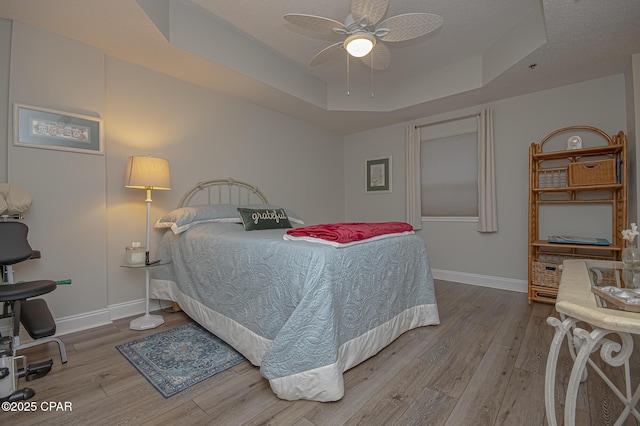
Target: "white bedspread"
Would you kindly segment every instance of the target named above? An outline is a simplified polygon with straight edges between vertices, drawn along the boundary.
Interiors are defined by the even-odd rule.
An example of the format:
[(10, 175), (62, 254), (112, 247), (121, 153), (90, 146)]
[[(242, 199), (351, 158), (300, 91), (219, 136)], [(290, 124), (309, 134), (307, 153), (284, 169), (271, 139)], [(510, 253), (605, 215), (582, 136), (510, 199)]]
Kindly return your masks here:
[(256, 365), (279, 397), (288, 400), (303, 399), (333, 402), (344, 395), (342, 373), (375, 354), (405, 331), (421, 326), (439, 323), (433, 283), (424, 242), (416, 235), (396, 236), (338, 249), (327, 245), (283, 239), (284, 230), (246, 231), (238, 224), (221, 223), (196, 226), (183, 234), (165, 233), (157, 257), (173, 260), (171, 264), (154, 268), (151, 289), (151, 297), (176, 301), (188, 315), (235, 348)]

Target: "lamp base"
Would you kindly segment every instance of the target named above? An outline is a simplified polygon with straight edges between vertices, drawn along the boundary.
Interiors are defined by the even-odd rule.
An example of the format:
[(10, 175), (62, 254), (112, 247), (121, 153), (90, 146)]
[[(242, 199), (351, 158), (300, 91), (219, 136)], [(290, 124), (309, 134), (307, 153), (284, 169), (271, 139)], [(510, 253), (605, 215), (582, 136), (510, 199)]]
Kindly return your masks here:
[(130, 329), (135, 330), (145, 330), (155, 328), (163, 324), (164, 320), (162, 316), (146, 314), (143, 316), (135, 319), (130, 322)]

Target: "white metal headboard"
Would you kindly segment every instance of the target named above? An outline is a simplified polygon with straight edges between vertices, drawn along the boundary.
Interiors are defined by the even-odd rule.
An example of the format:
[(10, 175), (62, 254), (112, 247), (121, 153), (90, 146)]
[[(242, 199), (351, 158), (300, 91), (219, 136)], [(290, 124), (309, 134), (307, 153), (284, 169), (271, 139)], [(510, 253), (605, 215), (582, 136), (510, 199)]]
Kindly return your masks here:
[(191, 205), (193, 200), (193, 204), (232, 204), (243, 205), (257, 203), (267, 204), (268, 202), (265, 196), (256, 186), (229, 178), (224, 179), (217, 179), (199, 183), (187, 192), (183, 196), (178, 205), (178, 208)]

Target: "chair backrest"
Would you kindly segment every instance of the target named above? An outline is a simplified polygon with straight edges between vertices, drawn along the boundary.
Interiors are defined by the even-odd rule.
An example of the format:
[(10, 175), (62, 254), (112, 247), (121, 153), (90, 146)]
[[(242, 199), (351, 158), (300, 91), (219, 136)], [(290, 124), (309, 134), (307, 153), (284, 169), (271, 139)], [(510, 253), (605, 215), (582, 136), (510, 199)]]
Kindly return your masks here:
[(30, 258), (33, 252), (27, 238), (28, 230), (27, 225), (21, 222), (10, 221), (6, 222), (0, 221), (0, 265), (12, 265), (21, 262)]

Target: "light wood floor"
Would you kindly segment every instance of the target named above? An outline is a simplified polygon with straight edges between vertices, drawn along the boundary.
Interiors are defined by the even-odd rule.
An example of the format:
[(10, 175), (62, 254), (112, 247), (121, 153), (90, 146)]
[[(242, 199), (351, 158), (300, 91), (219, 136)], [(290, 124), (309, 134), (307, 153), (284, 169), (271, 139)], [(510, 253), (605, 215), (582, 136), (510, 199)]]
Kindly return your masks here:
[[(61, 366), (55, 345), (23, 351), (32, 362), (54, 357), (55, 365), (50, 375), (35, 381), (19, 383), (34, 388), (38, 394), (32, 399), (38, 407), (44, 402), (71, 402), (72, 412), (60, 412), (0, 413), (0, 425), (44, 424), (49, 425), (125, 424), (130, 425), (212, 424), (217, 425), (455, 425), (545, 425), (544, 402), (544, 372), (548, 348), (554, 330), (544, 322), (547, 317), (554, 314), (552, 305), (528, 304), (525, 294), (439, 281), (436, 285), (441, 324), (408, 331), (377, 355), (345, 373), (346, 395), (341, 401), (330, 403), (278, 400), (256, 368), (245, 362), (168, 399), (164, 399), (129, 363), (114, 346), (165, 329), (174, 328), (191, 320), (182, 313), (163, 313), (166, 323), (155, 330), (136, 332), (128, 329), (129, 319), (119, 320), (110, 325), (62, 337), (68, 350), (68, 364)], [(621, 405), (598, 376), (591, 374), (581, 389), (578, 400), (577, 425), (612, 425)], [(559, 365), (558, 382), (567, 384), (570, 362), (565, 346)], [(624, 424), (636, 425), (635, 418)]]

